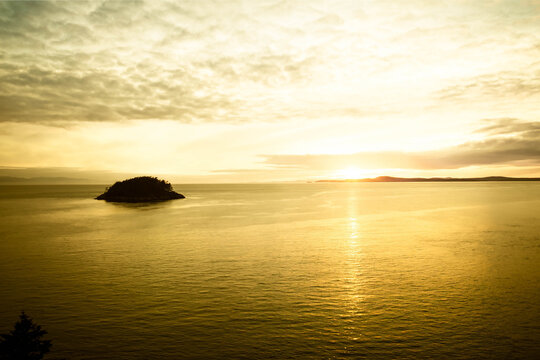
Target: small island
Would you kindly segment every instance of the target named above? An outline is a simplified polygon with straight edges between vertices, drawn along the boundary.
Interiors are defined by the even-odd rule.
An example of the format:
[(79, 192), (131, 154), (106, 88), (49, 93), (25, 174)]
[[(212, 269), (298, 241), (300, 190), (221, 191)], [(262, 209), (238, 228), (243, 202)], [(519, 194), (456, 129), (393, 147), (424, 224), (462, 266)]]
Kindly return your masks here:
[(171, 184), (164, 180), (161, 180), (155, 177), (145, 176), (133, 178), (118, 182), (106, 189), (105, 192), (94, 199), (112, 202), (127, 202), (131, 203), (140, 202), (152, 202), (186, 198), (185, 196), (174, 191)]

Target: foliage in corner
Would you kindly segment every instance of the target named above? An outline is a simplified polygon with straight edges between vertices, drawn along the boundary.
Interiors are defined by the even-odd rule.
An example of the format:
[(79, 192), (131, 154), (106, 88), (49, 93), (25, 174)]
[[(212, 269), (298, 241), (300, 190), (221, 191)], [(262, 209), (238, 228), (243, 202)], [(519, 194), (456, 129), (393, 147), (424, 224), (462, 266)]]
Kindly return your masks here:
[(7, 334), (0, 334), (0, 360), (40, 360), (49, 352), (52, 345), (50, 340), (42, 340), (42, 337), (47, 334), (47, 331), (43, 330), (40, 325), (35, 324), (23, 311), (19, 316), (19, 320), (14, 324), (14, 329)]

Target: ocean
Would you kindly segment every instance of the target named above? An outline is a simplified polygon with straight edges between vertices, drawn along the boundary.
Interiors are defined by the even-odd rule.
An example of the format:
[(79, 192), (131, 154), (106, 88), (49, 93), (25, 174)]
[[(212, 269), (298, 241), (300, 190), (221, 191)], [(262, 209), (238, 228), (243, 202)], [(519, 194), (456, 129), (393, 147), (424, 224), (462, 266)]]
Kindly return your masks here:
[(106, 186), (0, 186), (0, 333), (9, 332), (22, 309), (44, 328), (53, 343), (50, 358), (83, 359), (506, 359), (540, 358), (540, 182), (480, 182), (476, 183), (333, 183), (289, 184), (179, 185), (173, 187), (187, 199), (147, 204), (122, 204), (93, 200)]

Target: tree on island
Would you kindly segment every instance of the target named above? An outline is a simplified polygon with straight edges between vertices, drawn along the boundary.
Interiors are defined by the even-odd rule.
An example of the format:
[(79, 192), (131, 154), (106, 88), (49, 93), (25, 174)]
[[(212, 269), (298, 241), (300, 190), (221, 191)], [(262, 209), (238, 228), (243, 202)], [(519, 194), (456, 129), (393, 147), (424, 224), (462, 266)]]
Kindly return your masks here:
[(161, 180), (155, 177), (145, 176), (133, 178), (118, 182), (106, 189), (106, 192), (96, 197), (96, 199), (117, 202), (143, 202), (160, 201), (185, 198), (182, 194), (178, 194), (172, 189), (172, 185), (165, 180)]
[(19, 320), (14, 324), (14, 329), (7, 334), (0, 334), (0, 360), (40, 360), (49, 352), (52, 345), (50, 340), (42, 340), (42, 337), (47, 334), (47, 331), (43, 330), (40, 325), (35, 324), (23, 311), (19, 316)]

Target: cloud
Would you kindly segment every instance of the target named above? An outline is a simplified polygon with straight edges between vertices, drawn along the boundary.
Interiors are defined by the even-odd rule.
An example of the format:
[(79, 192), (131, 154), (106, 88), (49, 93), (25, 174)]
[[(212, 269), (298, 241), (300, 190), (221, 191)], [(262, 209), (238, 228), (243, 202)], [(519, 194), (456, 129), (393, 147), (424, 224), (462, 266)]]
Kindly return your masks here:
[(532, 2), (499, 1), (476, 3), (457, 1), (448, 6), (421, 0), (398, 6), (390, 1), (371, 2), (337, 1), (333, 7), (322, 1), (275, 1), (245, 2), (238, 1), (192, 2), (128, 0), (122, 1), (0, 1), (0, 122), (68, 123), (82, 121), (173, 120), (186, 123), (219, 122), (231, 123), (285, 121), (296, 116), (308, 119), (373, 116), (402, 112), (410, 103), (422, 108), (434, 90), (436, 102), (467, 99), (470, 106), (477, 98), (489, 96), (493, 104), (500, 95), (512, 101), (520, 94), (535, 100), (538, 96), (538, 37), (537, 6)]
[(341, 155), (318, 154), (306, 155), (264, 155), (263, 163), (277, 169), (289, 168), (321, 171), (332, 170), (353, 166), (366, 169), (393, 168), (426, 170), (443, 169), (456, 169), (471, 166), (479, 166), (503, 164), (524, 165), (540, 165), (540, 122), (527, 122), (514, 119), (496, 119), (483, 121), (489, 123), (476, 131), (487, 137), (483, 140), (466, 142), (460, 145), (439, 150), (419, 152), (386, 151), (370, 152), (363, 152)]
[[(64, 120), (93, 121), (111, 121), (127, 119), (133, 120), (142, 119), (180, 119), (187, 123), (196, 118), (211, 121), (213, 115), (208, 109), (222, 108), (232, 110), (234, 100), (222, 94), (209, 94), (203, 98), (197, 96), (193, 89), (184, 87), (181, 81), (197, 84), (198, 80), (181, 71), (165, 72), (161, 74), (163, 81), (142, 77), (133, 72), (122, 77), (103, 71), (81, 72), (77, 73), (49, 70), (36, 67), (29, 67), (24, 71), (12, 72), (0, 76), (0, 110), (4, 121), (46, 122)], [(32, 89), (32, 91), (19, 91), (22, 89)]]
[[(465, 79), (458, 83), (440, 90), (437, 94), (440, 99), (445, 100), (450, 100), (454, 102), (461, 103), (465, 100), (470, 99), (476, 99), (479, 97), (493, 99), (504, 99), (510, 96), (514, 102), (516, 96), (522, 99), (532, 97), (538, 100), (540, 96), (540, 61), (536, 64), (533, 64), (533, 70), (529, 69), (527, 72), (507, 71), (479, 76)], [(538, 53), (540, 56), (540, 48)]]
[[(165, 2), (156, 5), (151, 1), (106, 1), (81, 4), (66, 2), (1, 2), (0, 34), (5, 45), (0, 55), (0, 121), (31, 122), (113, 121), (151, 119), (176, 120), (182, 122), (232, 122), (276, 120), (285, 116), (287, 107), (278, 103), (273, 109), (259, 110), (269, 98), (275, 97), (271, 90), (308, 77), (312, 58), (296, 55), (291, 51), (272, 51), (266, 45), (278, 42), (297, 30), (279, 26), (274, 29), (244, 13), (239, 3), (223, 4), (201, 4)], [(260, 27), (260, 32), (251, 31)]]
[(516, 135), (523, 136), (536, 136), (540, 130), (540, 122), (527, 122), (512, 118), (499, 118), (501, 119), (483, 120), (483, 123), (487, 124), (476, 130), (477, 133), (483, 133), (489, 135), (507, 135), (512, 136)]

